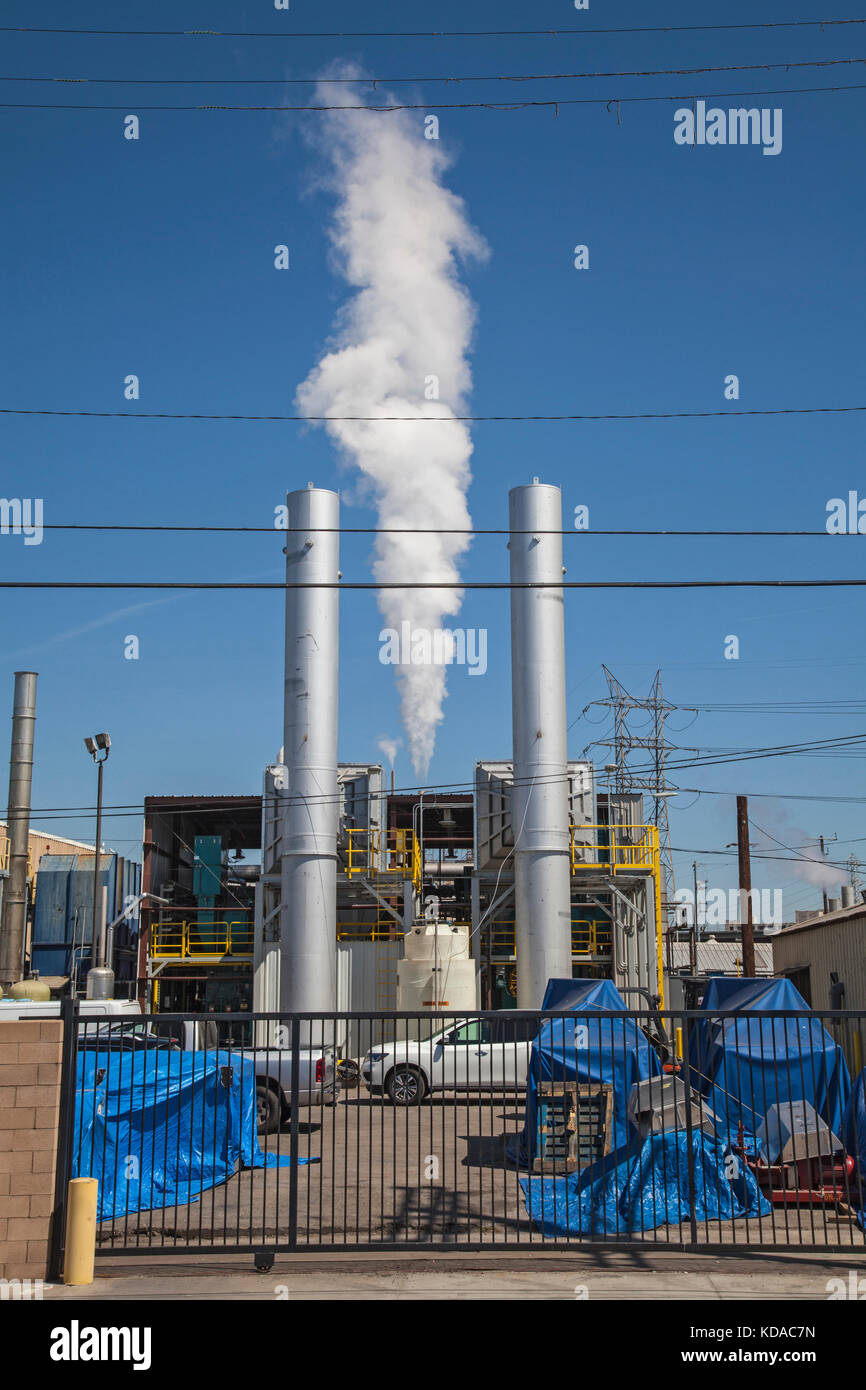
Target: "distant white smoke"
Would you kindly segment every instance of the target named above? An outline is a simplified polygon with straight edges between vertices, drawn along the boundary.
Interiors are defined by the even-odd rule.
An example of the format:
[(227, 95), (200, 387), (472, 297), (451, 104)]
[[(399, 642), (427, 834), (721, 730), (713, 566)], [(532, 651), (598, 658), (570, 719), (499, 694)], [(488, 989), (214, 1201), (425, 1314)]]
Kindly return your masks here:
[[(330, 236), (342, 275), (357, 292), (340, 312), (330, 349), (296, 392), (300, 414), (431, 417), (452, 423), (428, 424), (335, 420), (325, 426), (344, 454), (364, 475), (382, 527), (468, 528), (471, 524), (466, 502), (472, 446), (468, 428), (453, 417), (466, 413), (465, 402), (471, 383), (467, 357), (474, 320), (474, 306), (458, 279), (458, 258), (486, 255), (485, 243), (468, 221), (463, 201), (440, 182), (449, 164), (437, 141), (425, 139), (422, 122), (405, 113), (334, 112), (317, 129), (316, 148), (327, 167), (326, 183), (338, 199)], [(373, 570), (377, 580), (453, 582), (459, 579), (458, 559), (470, 545), (466, 535), (378, 535)], [(408, 750), (417, 776), (427, 775), (446, 692), (444, 664), (396, 666)], [(432, 632), (461, 607), (462, 590), (382, 590), (378, 603), (386, 625), (399, 630), (403, 621)], [(341, 104), (360, 100), (355, 88), (341, 87)], [(333, 86), (319, 92), (323, 101), (333, 101)], [(381, 90), (371, 95), (375, 103), (389, 100)]]
[[(840, 884), (848, 877), (845, 872), (822, 858), (817, 836), (790, 821), (784, 809), (772, 805), (763, 807), (761, 818), (769, 822), (775, 835), (762, 829), (751, 820), (751, 828), (767, 837), (768, 843), (761, 846), (761, 850), (784, 858), (784, 870), (795, 878), (800, 879), (832, 894), (838, 893)], [(832, 841), (826, 845), (832, 857)]]
[(377, 746), (387, 760), (391, 768), (394, 768), (397, 752), (400, 745), (400, 740), (383, 737), (378, 740)]

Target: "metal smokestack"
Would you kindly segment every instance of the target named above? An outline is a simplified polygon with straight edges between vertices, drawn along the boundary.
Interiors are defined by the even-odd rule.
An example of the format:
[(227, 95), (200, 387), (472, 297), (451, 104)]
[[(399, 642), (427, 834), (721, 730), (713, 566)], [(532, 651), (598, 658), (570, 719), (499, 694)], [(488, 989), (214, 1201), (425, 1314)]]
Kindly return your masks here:
[[(288, 588), (286, 602), (284, 760), (287, 771), (281, 854), (281, 923), (280, 1008), (288, 1012), (334, 1011), (336, 1004), (336, 861), (339, 812), (337, 770), (338, 653), (338, 590), (334, 588)], [(287, 583), (293, 584), (337, 583), (339, 576), (339, 499), (336, 493), (310, 486), (287, 496)]]
[[(514, 588), (511, 592), (511, 639), (514, 783), (512, 812), (515, 852), (516, 946), (519, 1008), (539, 1008), (549, 977), (571, 977), (570, 851), (568, 814), (563, 589), (558, 587), (539, 589)], [(510, 542), (510, 575), (513, 583), (562, 583), (561, 489), (535, 482), (509, 491)]]
[(9, 876), (3, 896), (2, 925), (0, 932), (0, 983), (6, 986), (22, 979), (22, 961), (25, 941), (27, 902), (27, 867), (36, 702), (37, 672), (15, 672), (7, 825), (9, 848)]

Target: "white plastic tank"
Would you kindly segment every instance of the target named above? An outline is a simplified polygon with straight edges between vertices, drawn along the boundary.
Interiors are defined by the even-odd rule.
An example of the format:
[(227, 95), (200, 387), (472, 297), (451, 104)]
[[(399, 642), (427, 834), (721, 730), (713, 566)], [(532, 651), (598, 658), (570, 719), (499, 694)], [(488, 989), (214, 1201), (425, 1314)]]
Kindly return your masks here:
[[(470, 955), (469, 924), (440, 921), (417, 922), (404, 938), (404, 958), (398, 963), (397, 1010), (407, 1012), (472, 1012), (478, 1008), (478, 994), (476, 966)], [(407, 1036), (412, 1036), (420, 1024), (407, 1024)]]

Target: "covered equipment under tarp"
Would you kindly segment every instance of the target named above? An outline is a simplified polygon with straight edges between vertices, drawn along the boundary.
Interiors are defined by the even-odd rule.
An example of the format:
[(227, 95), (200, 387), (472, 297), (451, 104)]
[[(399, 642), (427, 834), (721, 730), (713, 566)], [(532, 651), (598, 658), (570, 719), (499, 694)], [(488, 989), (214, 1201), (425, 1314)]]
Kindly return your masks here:
[[(707, 1017), (691, 1021), (688, 1057), (691, 1086), (702, 1095), (718, 1119), (719, 1133), (733, 1140), (741, 1123), (749, 1150), (755, 1151), (755, 1138), (771, 1107), (806, 1100), (836, 1135), (844, 1134), (851, 1082), (842, 1050), (787, 978), (715, 978), (710, 980), (700, 1009)], [(755, 1015), (765, 1011), (785, 1011), (787, 1018), (762, 1018)], [(737, 1017), (713, 1018), (713, 1014), (736, 1011)]]
[[(689, 1135), (684, 1131), (651, 1134), (645, 1141), (607, 1157), (578, 1173), (561, 1177), (539, 1176), (520, 1179), (529, 1215), (546, 1238), (580, 1235), (600, 1239), (651, 1231), (662, 1225), (675, 1225), (690, 1220)], [(694, 1217), (700, 1223), (768, 1215), (771, 1208), (759, 1191), (753, 1172), (745, 1165), (730, 1179), (726, 1170), (727, 1145), (700, 1131), (692, 1132)]]
[(258, 1142), (254, 1062), (230, 1051), (184, 1051), (167, 1049), (152, 1053), (111, 1051), (82, 1053), (78, 1055), (72, 1177), (96, 1177), (99, 1182), (99, 1221), (133, 1212), (187, 1204), (232, 1176), (239, 1167), (285, 1167), (291, 1159), (263, 1153)]
[(536, 1156), (537, 1132), (537, 1096), (539, 1083), (550, 1081), (576, 1081), (580, 1083), (606, 1083), (612, 1087), (611, 1131), (606, 1146), (608, 1152), (623, 1148), (636, 1133), (628, 1121), (627, 1106), (632, 1084), (660, 1074), (660, 1060), (633, 1018), (618, 1018), (628, 1007), (611, 980), (552, 980), (548, 982), (542, 1010), (573, 1010), (575, 1018), (545, 1018), (533, 1044), (527, 1081), (525, 1127), (508, 1156), (522, 1165), (531, 1164)]

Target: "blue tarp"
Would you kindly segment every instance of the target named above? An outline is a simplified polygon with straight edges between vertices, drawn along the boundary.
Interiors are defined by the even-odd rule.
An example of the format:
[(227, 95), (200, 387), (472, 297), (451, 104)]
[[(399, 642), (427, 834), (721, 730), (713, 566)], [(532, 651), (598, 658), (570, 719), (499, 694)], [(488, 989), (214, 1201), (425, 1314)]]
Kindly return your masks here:
[(537, 1090), (539, 1081), (575, 1079), (580, 1082), (607, 1082), (613, 1085), (613, 1102), (611, 1150), (622, 1148), (634, 1134), (627, 1117), (628, 1098), (633, 1083), (661, 1073), (658, 1057), (633, 1019), (615, 1017), (628, 1007), (611, 980), (553, 980), (548, 984), (542, 1009), (574, 1010), (575, 1018), (544, 1020), (532, 1048), (527, 1084), (525, 1128), (511, 1157), (525, 1165), (535, 1158)]
[[(527, 1211), (544, 1236), (553, 1238), (578, 1234), (598, 1239), (652, 1230), (659, 1226), (690, 1220), (688, 1157), (688, 1134), (684, 1131), (650, 1135), (645, 1141), (600, 1160), (585, 1170), (562, 1177), (539, 1176), (520, 1179), (526, 1200)], [(743, 1175), (730, 1180), (725, 1173), (726, 1144), (699, 1131), (693, 1131), (695, 1218), (700, 1222), (763, 1216), (771, 1211), (750, 1169), (740, 1170)]]
[(845, 1144), (847, 1152), (854, 1157), (857, 1165), (851, 1184), (851, 1202), (853, 1206), (858, 1207), (857, 1220), (861, 1229), (866, 1229), (866, 1068), (856, 1076), (852, 1089), (846, 1118), (845, 1137)]
[(862, 1181), (866, 1189), (866, 1068), (857, 1075), (853, 1084), (849, 1104), (845, 1130), (845, 1144), (847, 1152), (857, 1160)]
[(184, 1051), (168, 1049), (144, 1054), (126, 1052), (80, 1053), (78, 1065), (72, 1176), (93, 1176), (99, 1180), (99, 1220), (196, 1201), (206, 1191), (230, 1178), (239, 1167), (286, 1167), (291, 1159), (263, 1153), (258, 1143), (254, 1065), (251, 1060), (229, 1051)]
[[(690, 1024), (689, 1063), (691, 1085), (702, 1094), (719, 1121), (719, 1132), (733, 1139), (741, 1122), (746, 1136), (754, 1136), (771, 1105), (802, 1099), (810, 1103), (838, 1137), (842, 1138), (850, 1093), (850, 1079), (843, 1052), (788, 979), (736, 979), (716, 976), (709, 981), (702, 1005), (703, 1014), (737, 1010), (738, 1018), (706, 1018)], [(794, 1017), (771, 1019), (755, 1018), (756, 1011), (785, 1011)]]

